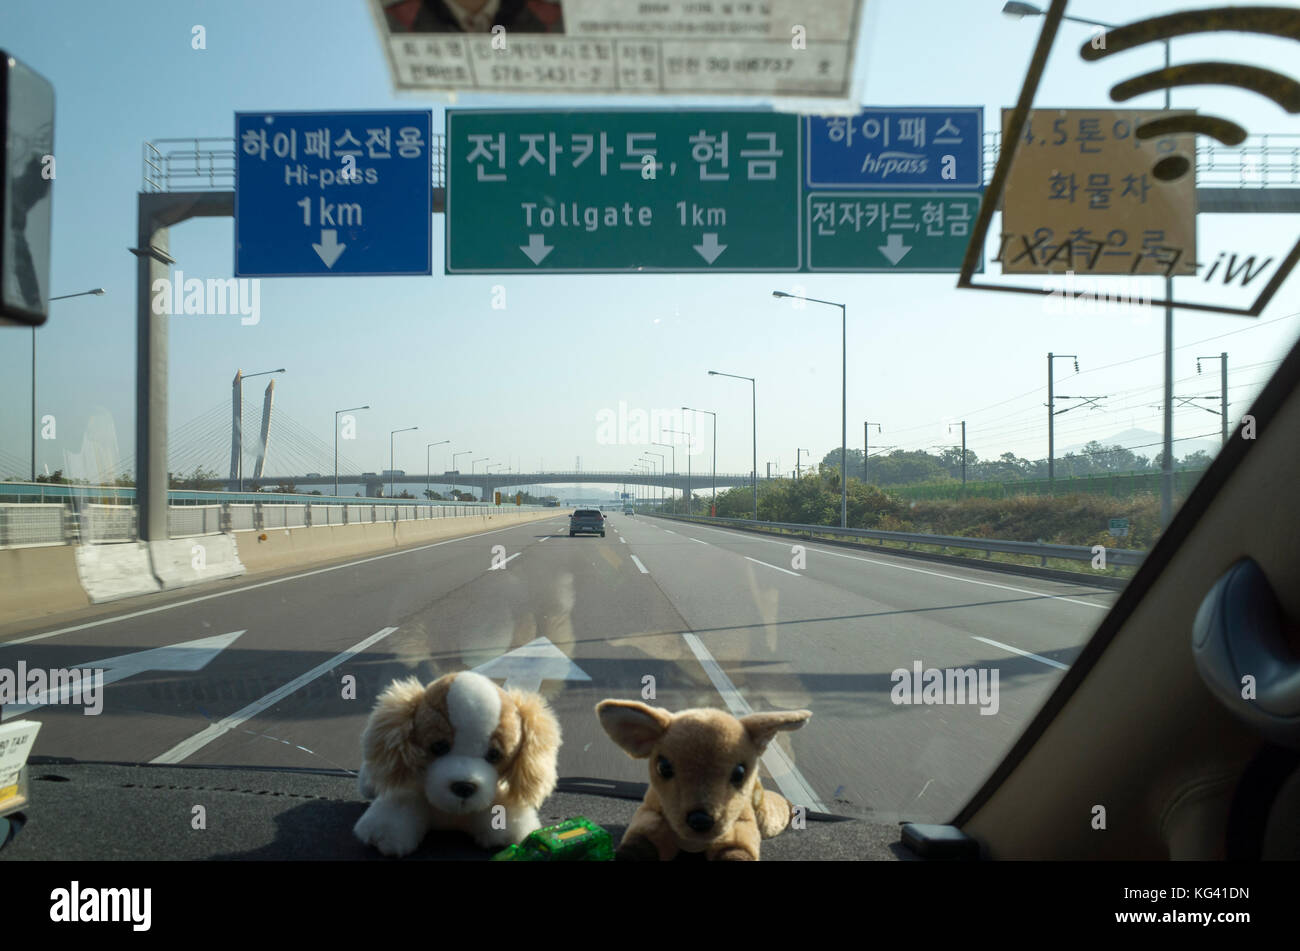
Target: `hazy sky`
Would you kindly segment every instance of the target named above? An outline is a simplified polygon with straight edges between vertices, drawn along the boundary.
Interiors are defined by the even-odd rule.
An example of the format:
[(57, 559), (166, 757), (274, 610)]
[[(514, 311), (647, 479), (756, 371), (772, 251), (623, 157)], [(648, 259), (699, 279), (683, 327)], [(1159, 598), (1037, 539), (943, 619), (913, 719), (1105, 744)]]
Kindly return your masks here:
[[(334, 409), (370, 403), (347, 454), (369, 470), (388, 467), (389, 429), (420, 426), (398, 437), (397, 467), (422, 472), (427, 442), (451, 440), (433, 451), (435, 472), (462, 448), (518, 468), (626, 469), (647, 446), (602, 443), (597, 428), (601, 412), (672, 412), (684, 404), (718, 412), (718, 469), (749, 470), (751, 433), (749, 384), (705, 375), (708, 368), (757, 378), (758, 469), (770, 461), (792, 470), (797, 446), (819, 458), (840, 440), (840, 331), (838, 310), (774, 300), (770, 291), (802, 284), (808, 295), (848, 303), (849, 445), (860, 446), (864, 419), (883, 424), (872, 443), (924, 448), (960, 439), (953, 421), (968, 420), (968, 446), (984, 457), (1008, 451), (1035, 458), (1046, 455), (1046, 353), (1078, 353), (1082, 374), (1060, 361), (1058, 393), (1109, 394), (1106, 409), (1074, 411), (1058, 419), (1058, 447), (1135, 428), (1160, 430), (1162, 314), (1049, 314), (1038, 298), (955, 290), (955, 275), (444, 276), (441, 215), (434, 218), (433, 277), (263, 279), (259, 325), (242, 326), (238, 317), (172, 317), (170, 415), (173, 430), (228, 401), (233, 373), (288, 368), (277, 384), (277, 410), (329, 443)], [(446, 100), (394, 95), (378, 38), (363, 0), (8, 0), (0, 6), (2, 47), (55, 83), (57, 103), (52, 294), (105, 287), (107, 295), (53, 302), (49, 324), (38, 331), (38, 414), (56, 417), (58, 439), (38, 442), (38, 465), (59, 468), (81, 445), (92, 413), (111, 420), (120, 454), (133, 452), (135, 233), (143, 141), (161, 138), (232, 137), (235, 111), (431, 109), (440, 132)], [(867, 0), (858, 53), (858, 100), (869, 105), (984, 105), (987, 130), (1016, 99), (1042, 19), (1012, 20), (1000, 14), (1001, 0)], [(1242, 412), (1300, 332), (1300, 279), (1292, 278), (1261, 319), (1177, 312), (1175, 371), (1178, 395), (1218, 395), (1217, 363), (1196, 377), (1195, 357), (1229, 351), (1234, 418)], [(1105, 107), (1109, 81), (1160, 66), (1159, 44), (1117, 56), (1115, 67), (1083, 66), (1074, 52), (1088, 28), (1066, 25), (1071, 43), (1051, 58), (1037, 105)], [(0, 327), (0, 476), (25, 473), (29, 458), (30, 330)], [(1283, 254), (1297, 233), (1296, 216), (1200, 216), (1201, 259), (1223, 249)], [(1213, 87), (1175, 89), (1172, 104), (1233, 117), (1253, 133), (1300, 135), (1300, 121), (1253, 94)], [(171, 253), (187, 276), (231, 276), (233, 219), (189, 221), (171, 231)], [(1221, 57), (1295, 72), (1296, 43), (1245, 36), (1175, 41), (1175, 62)], [(460, 95), (458, 108), (754, 106), (755, 100), (565, 99)], [(1191, 5), (1100, 1), (1070, 4), (1072, 14), (1114, 22)], [(1175, 414), (1176, 437), (1218, 432), (1218, 419), (1191, 407)], [(207, 50), (190, 48), (194, 25), (206, 27)], [(505, 286), (508, 308), (492, 310), (492, 286)], [(211, 459), (224, 467), (229, 448), (216, 439)], [(263, 379), (247, 384), (244, 399), (259, 402)], [(1134, 106), (1160, 108), (1159, 94), (1134, 99)], [(702, 416), (696, 430), (707, 447), (711, 422)]]

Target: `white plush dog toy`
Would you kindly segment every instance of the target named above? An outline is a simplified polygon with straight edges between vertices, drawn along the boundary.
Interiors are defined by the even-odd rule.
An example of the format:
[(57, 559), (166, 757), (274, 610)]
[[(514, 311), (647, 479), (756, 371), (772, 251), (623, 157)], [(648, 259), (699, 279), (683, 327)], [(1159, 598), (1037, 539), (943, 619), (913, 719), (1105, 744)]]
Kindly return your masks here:
[(416, 677), (394, 682), (380, 695), (362, 737), (363, 761), (359, 782), (362, 797), (375, 799), (353, 829), (357, 837), (388, 855), (401, 856), (414, 852), (430, 830), (456, 830), (468, 833), (481, 847), (499, 849), (518, 842), (541, 826), (536, 810), (556, 786), (560, 727), (547, 702), (539, 694), (498, 688), (491, 680), (472, 672), (450, 673), (423, 687)]

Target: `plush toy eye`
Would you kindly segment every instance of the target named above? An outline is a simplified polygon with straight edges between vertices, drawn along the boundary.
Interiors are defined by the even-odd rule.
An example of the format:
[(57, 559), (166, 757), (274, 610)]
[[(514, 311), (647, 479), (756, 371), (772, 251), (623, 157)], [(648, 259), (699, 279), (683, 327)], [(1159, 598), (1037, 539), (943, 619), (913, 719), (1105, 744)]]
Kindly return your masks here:
[(499, 762), (502, 758), (502, 754), (500, 750), (494, 747), (489, 749), (489, 750), (485, 756), (486, 761), (492, 764)]
[(434, 757), (440, 757), (450, 752), (451, 746), (446, 740), (441, 740), (436, 742), (431, 746), (430, 751)]
[(730, 780), (733, 785), (742, 786), (746, 775), (746, 767), (742, 764), (737, 764), (734, 768), (731, 774)]
[(674, 775), (672, 764), (664, 757), (660, 756), (657, 761), (656, 765), (660, 776), (665, 779), (671, 779)]

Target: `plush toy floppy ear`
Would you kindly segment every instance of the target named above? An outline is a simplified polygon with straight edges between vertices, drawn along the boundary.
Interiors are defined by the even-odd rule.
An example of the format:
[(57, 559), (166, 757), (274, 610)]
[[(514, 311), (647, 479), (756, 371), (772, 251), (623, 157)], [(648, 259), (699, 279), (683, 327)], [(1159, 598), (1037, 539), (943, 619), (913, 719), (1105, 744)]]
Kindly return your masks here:
[(805, 710), (779, 711), (751, 714), (740, 718), (740, 722), (752, 740), (761, 750), (765, 750), (777, 732), (798, 730), (812, 716), (812, 712)]
[(426, 689), (416, 677), (391, 683), (380, 695), (363, 734), (362, 742), (365, 776), (372, 791), (382, 793), (389, 790), (419, 784), (420, 754), (411, 741), (414, 729), (414, 718)]
[(595, 707), (602, 726), (610, 737), (626, 752), (634, 758), (645, 758), (667, 729), (672, 719), (672, 713), (634, 701), (604, 700)]
[(512, 800), (523, 806), (538, 808), (554, 789), (557, 781), (557, 756), (561, 741), (560, 726), (545, 699), (537, 694), (512, 689), (505, 693), (515, 706), (520, 717), (521, 741), (515, 760), (505, 774)]

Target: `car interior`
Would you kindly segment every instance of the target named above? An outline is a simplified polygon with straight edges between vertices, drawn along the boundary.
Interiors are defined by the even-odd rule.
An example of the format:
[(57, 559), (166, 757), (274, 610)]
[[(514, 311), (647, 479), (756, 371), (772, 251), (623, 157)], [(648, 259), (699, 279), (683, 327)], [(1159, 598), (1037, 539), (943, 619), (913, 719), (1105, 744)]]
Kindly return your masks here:
[[(1293, 535), (1300, 513), (1293, 475), (1300, 466), (1300, 344), (1291, 351), (1078, 658), (1012, 749), (950, 825), (912, 825), (810, 813), (805, 828), (764, 843), (764, 860), (1295, 860), (1300, 856), (1300, 559)], [(31, 806), (0, 821), (4, 859), (149, 859), (163, 846), (175, 858), (367, 860), (383, 858), (351, 834), (365, 806), (355, 795), (355, 777), (349, 771), (94, 763), (33, 755), (29, 761)], [(607, 829), (617, 843), (646, 785), (564, 776), (541, 812), (543, 825), (582, 815)], [(219, 823), (202, 840), (161, 830), (141, 836), (151, 814), (189, 807), (195, 790), (236, 821)], [(455, 833), (432, 833), (411, 859), (483, 861), (492, 856)]]

